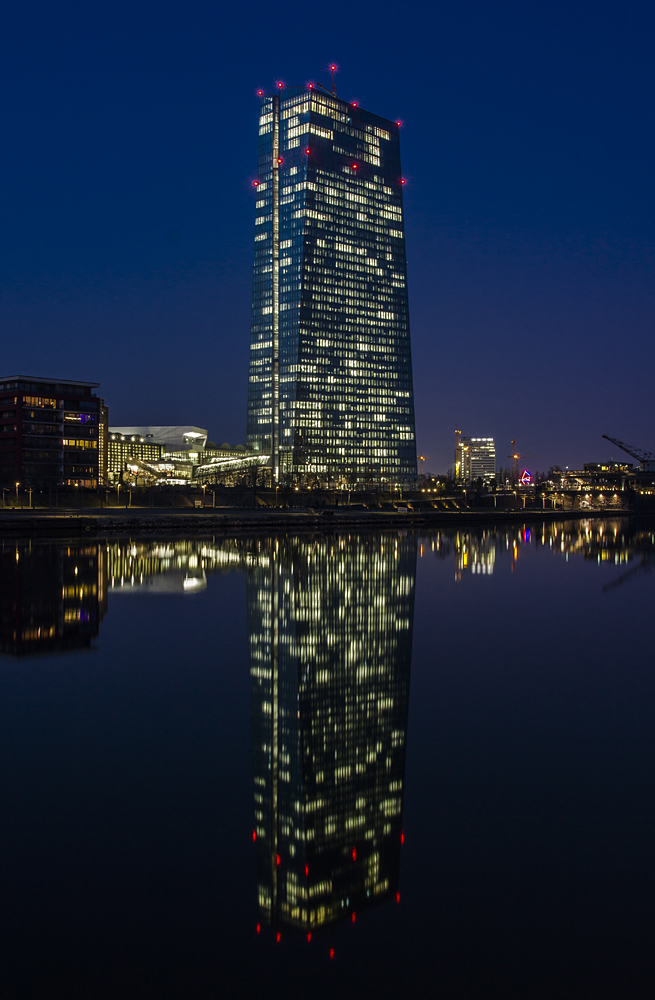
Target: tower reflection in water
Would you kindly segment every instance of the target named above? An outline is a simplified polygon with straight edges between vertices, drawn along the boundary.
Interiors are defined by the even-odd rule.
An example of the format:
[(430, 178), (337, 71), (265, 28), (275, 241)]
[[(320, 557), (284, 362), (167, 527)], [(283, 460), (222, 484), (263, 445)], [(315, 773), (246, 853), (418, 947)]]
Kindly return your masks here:
[(288, 926), (307, 934), (355, 916), (357, 912), (398, 896), (402, 811), (417, 550), (417, 538), (379, 535), (270, 541), (249, 573), (247, 587), (254, 773), (255, 829), (260, 920), (278, 931)]

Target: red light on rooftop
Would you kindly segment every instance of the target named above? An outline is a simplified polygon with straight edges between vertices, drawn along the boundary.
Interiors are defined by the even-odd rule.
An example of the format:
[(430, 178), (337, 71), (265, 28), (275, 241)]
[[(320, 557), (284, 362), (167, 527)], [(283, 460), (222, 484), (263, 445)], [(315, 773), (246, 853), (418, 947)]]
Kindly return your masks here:
[(282, 81), (278, 81), (277, 84), (278, 89), (280, 89), (284, 87), (284, 83)]
[(401, 185), (405, 185), (406, 183), (406, 179), (403, 178), (402, 177), (400, 181)]
[(331, 946), (329, 953), (330, 960), (333, 960), (335, 955), (335, 949), (332, 947)]
[(312, 83), (308, 83), (307, 85), (308, 89), (314, 89), (314, 84)]
[(352, 103), (351, 101), (351, 106), (356, 107), (358, 106), (358, 102), (354, 101)]
[(397, 127), (401, 127), (402, 126), (402, 122), (401, 120), (397, 120), (396, 123)]
[(256, 189), (260, 184), (260, 181), (256, 180), (254, 182), (253, 180), (253, 185)]
[(262, 89), (260, 89), (256, 91), (258, 96), (263, 96), (263, 92), (264, 93)]

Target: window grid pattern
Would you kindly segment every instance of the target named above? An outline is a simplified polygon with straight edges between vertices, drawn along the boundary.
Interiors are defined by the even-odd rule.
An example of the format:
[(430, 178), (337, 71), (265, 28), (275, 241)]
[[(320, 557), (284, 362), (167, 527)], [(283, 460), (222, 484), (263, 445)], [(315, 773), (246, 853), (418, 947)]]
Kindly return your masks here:
[[(279, 172), (273, 150), (275, 98), (262, 98), (255, 234), (247, 438), (249, 446), (264, 452), (274, 447), (273, 329), (275, 313), (279, 326), (279, 447), (282, 467), (295, 473), (340, 474), (346, 472), (392, 479), (416, 474), (415, 426), (398, 126), (338, 99), (301, 88), (285, 88), (279, 104)], [(279, 215), (279, 304), (274, 303), (273, 227)], [(279, 210), (273, 211), (277, 184), (279, 188)]]

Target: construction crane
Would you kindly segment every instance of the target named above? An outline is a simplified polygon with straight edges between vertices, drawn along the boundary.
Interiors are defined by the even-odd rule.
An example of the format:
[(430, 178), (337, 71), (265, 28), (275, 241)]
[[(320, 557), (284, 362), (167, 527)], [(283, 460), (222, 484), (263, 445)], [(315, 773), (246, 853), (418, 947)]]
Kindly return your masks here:
[(421, 454), (417, 456), (417, 460), (421, 463), (421, 475), (423, 475), (424, 471), (424, 462), (430, 457), (428, 456), (424, 456), (421, 452)]
[(521, 459), (537, 457), (536, 455), (523, 455), (519, 454), (516, 447), (517, 439), (513, 439), (511, 442), (512, 450), (512, 454), (508, 455), (507, 457), (512, 459), (513, 463), (512, 468), (513, 477), (517, 482), (519, 477), (519, 463)]
[(602, 435), (603, 438), (614, 444), (623, 451), (640, 462), (640, 468), (642, 472), (655, 472), (655, 453), (643, 450), (606, 435)]

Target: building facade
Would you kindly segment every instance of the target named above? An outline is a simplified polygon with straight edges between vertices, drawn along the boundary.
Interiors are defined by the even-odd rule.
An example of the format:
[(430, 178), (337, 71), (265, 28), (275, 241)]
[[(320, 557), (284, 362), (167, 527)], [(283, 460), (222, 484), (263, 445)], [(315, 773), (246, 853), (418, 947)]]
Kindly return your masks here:
[(136, 434), (128, 436), (111, 430), (108, 436), (108, 484), (114, 484), (122, 481), (130, 461), (160, 462), (164, 444), (154, 442)]
[(461, 436), (461, 432), (456, 431), (455, 464), (455, 481), (462, 483), (475, 483), (480, 477), (485, 484), (489, 484), (495, 477), (496, 471), (495, 443), (493, 438), (486, 437), (482, 438)]
[(416, 448), (399, 136), (399, 125), (316, 89), (292, 87), (262, 98), (260, 116), (247, 427), (247, 444), (251, 449), (270, 455), (275, 482), (290, 475), (392, 481), (416, 475)]
[(96, 396), (97, 383), (19, 376), (0, 378), (0, 480), (4, 486), (18, 486), (41, 490), (59, 486), (97, 487), (104, 477), (103, 458), (104, 449), (100, 447), (101, 427), (106, 409), (104, 401)]

